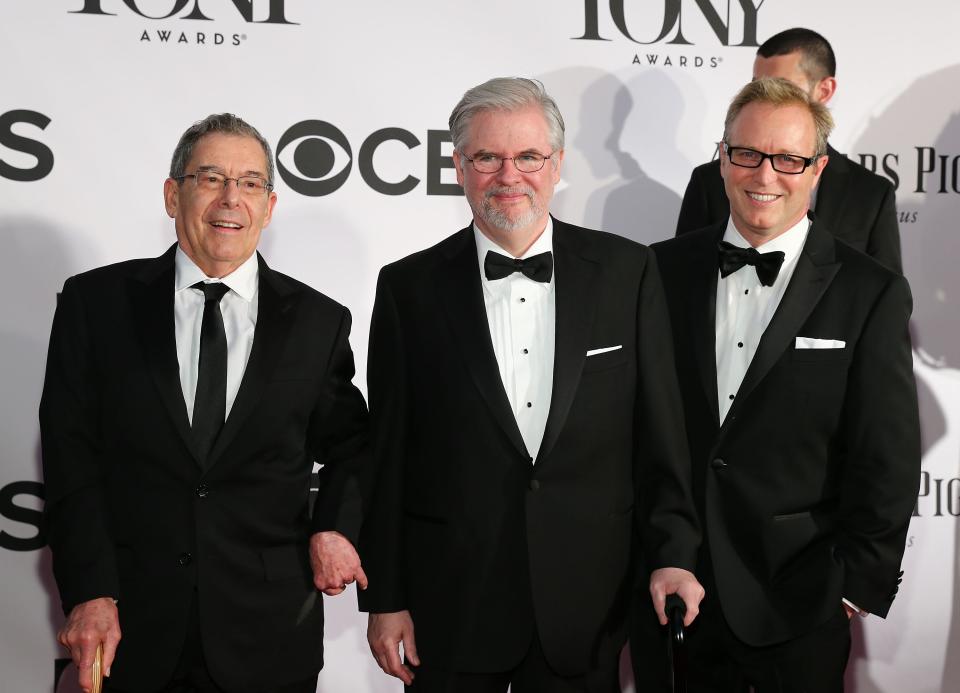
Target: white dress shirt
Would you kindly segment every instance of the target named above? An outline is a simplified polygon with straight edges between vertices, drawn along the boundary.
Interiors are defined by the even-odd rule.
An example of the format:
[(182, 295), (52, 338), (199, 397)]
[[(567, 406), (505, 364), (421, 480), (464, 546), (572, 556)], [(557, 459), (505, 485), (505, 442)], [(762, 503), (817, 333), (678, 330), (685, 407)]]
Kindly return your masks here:
[(192, 421), (197, 382), (200, 341), (204, 301), (202, 290), (190, 288), (197, 282), (222, 282), (230, 288), (220, 302), (227, 342), (227, 373), (226, 416), (230, 412), (238, 391), (252, 347), (258, 311), (258, 262), (256, 252), (233, 272), (221, 279), (209, 278), (178, 246), (175, 257), (175, 287), (174, 303), (175, 333), (180, 381), (189, 420)]
[[(502, 382), (531, 461), (535, 461), (541, 445), (551, 401), (555, 346), (555, 271), (548, 283), (537, 282), (518, 272), (497, 280), (487, 280), (484, 271), (484, 258), (489, 250), (508, 257), (513, 256), (484, 235), (474, 226), (483, 294), (489, 328)], [(528, 257), (552, 250), (552, 219), (548, 219), (545, 230), (522, 257)]]
[[(807, 236), (810, 222), (805, 215), (794, 227), (756, 249), (761, 253), (784, 251), (785, 257), (774, 284), (768, 287), (761, 284), (753, 266), (747, 265), (724, 278), (718, 272), (716, 300), (716, 353), (717, 385), (720, 419), (722, 423), (730, 409), (764, 332), (777, 309), (795, 268)], [(751, 246), (738, 232), (731, 219), (724, 233), (723, 240), (737, 247), (746, 248)]]

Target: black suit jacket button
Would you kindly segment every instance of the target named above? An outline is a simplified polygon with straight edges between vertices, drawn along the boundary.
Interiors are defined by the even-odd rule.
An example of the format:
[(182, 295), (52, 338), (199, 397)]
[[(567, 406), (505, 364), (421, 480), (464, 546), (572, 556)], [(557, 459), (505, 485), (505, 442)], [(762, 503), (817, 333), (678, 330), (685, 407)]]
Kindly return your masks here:
[(189, 552), (185, 552), (180, 554), (178, 558), (178, 564), (182, 567), (189, 565), (192, 561), (192, 556)]
[(711, 467), (716, 470), (722, 470), (728, 466), (726, 462), (719, 458), (717, 458), (711, 461)]
[(529, 489), (534, 492), (539, 490), (540, 488), (540, 483), (538, 480), (534, 479), (530, 481), (529, 485)]
[(202, 499), (205, 498), (209, 495), (209, 487), (205, 484), (200, 484), (196, 489), (196, 496)]

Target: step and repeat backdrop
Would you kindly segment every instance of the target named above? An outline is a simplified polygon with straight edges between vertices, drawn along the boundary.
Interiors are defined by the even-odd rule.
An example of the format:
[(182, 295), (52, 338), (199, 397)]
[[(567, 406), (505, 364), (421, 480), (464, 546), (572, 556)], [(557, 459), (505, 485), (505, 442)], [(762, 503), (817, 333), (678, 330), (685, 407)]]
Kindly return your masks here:
[[(848, 682), (855, 693), (960, 691), (960, 534), (960, 318), (960, 57), (956, 41), (960, 5), (949, 0), (871, 2), (867, 0), (543, 0), (316, 2), (297, 0), (6, 0), (0, 4), (0, 237), (4, 270), (0, 271), (0, 456), (0, 688), (20, 693), (75, 690), (75, 674), (53, 637), (62, 620), (40, 521), (44, 493), (39, 458), (37, 411), (55, 297), (67, 275), (126, 258), (159, 255), (175, 238), (160, 195), (173, 147), (186, 126), (212, 112), (235, 111), (261, 130), (277, 151), (279, 203), (260, 248), (271, 265), (308, 283), (352, 308), (359, 384), (364, 387), (366, 343), (376, 275), (382, 265), (444, 238), (468, 220), (468, 208), (455, 181), (446, 121), (462, 91), (494, 75), (538, 77), (558, 100), (567, 122), (566, 158), (553, 212), (566, 221), (615, 232), (647, 244), (671, 235), (690, 169), (714, 156), (728, 100), (749, 77), (757, 44), (792, 25), (813, 28), (832, 41), (838, 60), (834, 147), (890, 179), (896, 187), (905, 269), (914, 291), (913, 337), (923, 424), (923, 476), (904, 561), (905, 578), (889, 619), (857, 620)], [(365, 621), (351, 593), (328, 600), (327, 660), (318, 691), (370, 693), (400, 689), (374, 666), (365, 642)]]

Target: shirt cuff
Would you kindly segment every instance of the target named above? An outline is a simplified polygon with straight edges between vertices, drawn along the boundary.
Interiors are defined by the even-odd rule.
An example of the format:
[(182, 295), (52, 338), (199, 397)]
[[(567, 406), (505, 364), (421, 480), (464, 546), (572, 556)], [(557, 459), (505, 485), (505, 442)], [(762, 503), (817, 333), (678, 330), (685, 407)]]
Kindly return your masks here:
[(842, 602), (857, 613), (859, 615), (864, 618), (869, 615), (869, 612), (865, 611), (845, 598), (842, 598)]

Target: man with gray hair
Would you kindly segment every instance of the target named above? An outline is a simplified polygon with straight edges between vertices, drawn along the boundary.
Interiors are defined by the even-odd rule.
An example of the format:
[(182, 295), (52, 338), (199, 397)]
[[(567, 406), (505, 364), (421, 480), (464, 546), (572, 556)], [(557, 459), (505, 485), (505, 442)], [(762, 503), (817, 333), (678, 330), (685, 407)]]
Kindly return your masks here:
[[(763, 77), (745, 86), (732, 101), (725, 121), (720, 168), (730, 209), (728, 219), (653, 246), (663, 274), (693, 468), (693, 489), (705, 535), (696, 570), (707, 590), (698, 620), (687, 632), (691, 693), (840, 693), (851, 642), (848, 620), (857, 613), (886, 617), (898, 588), (901, 558), (919, 483), (919, 420), (908, 324), (911, 310), (910, 288), (902, 276), (835, 238), (809, 210), (811, 192), (833, 160), (825, 153), (832, 120), (825, 106), (785, 79)], [(641, 604), (633, 639), (637, 658), (656, 652), (656, 615)], [(652, 669), (638, 668), (638, 691), (669, 691), (645, 680)]]
[[(55, 575), (67, 621), (57, 636), (78, 666), (80, 687), (90, 691), (95, 651), (102, 645), (108, 692), (314, 693), (323, 659), (323, 610), (319, 590), (333, 596), (354, 580), (363, 588), (367, 583), (353, 545), (359, 528), (361, 466), (366, 454), (366, 405), (351, 381), (354, 373), (348, 310), (309, 287), (268, 267), (256, 250), (262, 230), (269, 224), (277, 199), (270, 146), (257, 130), (233, 114), (218, 114), (196, 123), (180, 137), (163, 190), (166, 211), (174, 220), (177, 242), (158, 258), (133, 260), (89, 271), (66, 280), (54, 318), (40, 412), (46, 500), (45, 513)], [(313, 463), (323, 464), (312, 510), (309, 503)]]
[(649, 249), (620, 237), (573, 226), (552, 217), (548, 210), (564, 157), (564, 123), (556, 104), (538, 81), (500, 77), (468, 90), (450, 117), (456, 172), (472, 212), (472, 223), (439, 244), (382, 268), (371, 326), (368, 373), (375, 483), (359, 546), (371, 587), (360, 596), (361, 609), (369, 612), (368, 642), (380, 667), (419, 692), (554, 693), (619, 690), (618, 662), (634, 580), (648, 582), (654, 608), (663, 620), (665, 594), (679, 593), (688, 605), (687, 623), (693, 619), (703, 592), (691, 571), (699, 539), (690, 492), (688, 459), (665, 307), (656, 265)]

